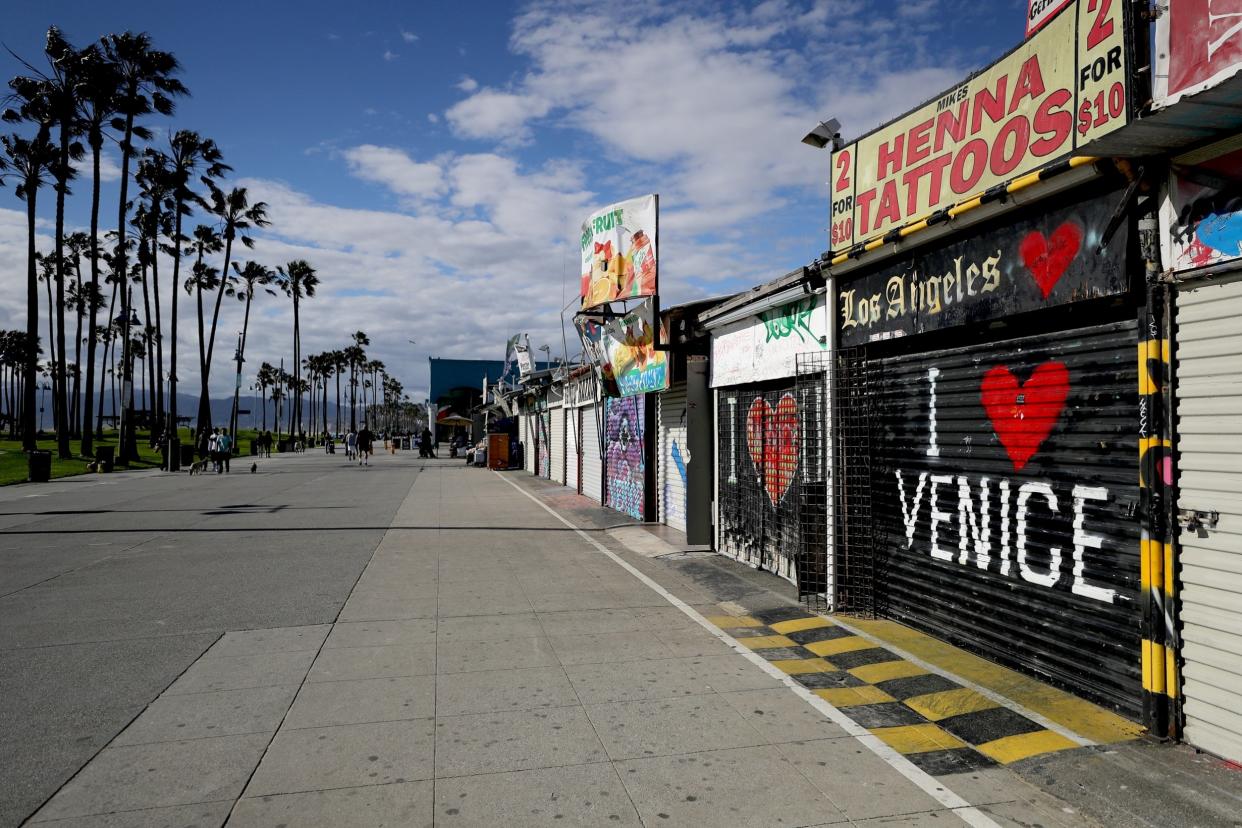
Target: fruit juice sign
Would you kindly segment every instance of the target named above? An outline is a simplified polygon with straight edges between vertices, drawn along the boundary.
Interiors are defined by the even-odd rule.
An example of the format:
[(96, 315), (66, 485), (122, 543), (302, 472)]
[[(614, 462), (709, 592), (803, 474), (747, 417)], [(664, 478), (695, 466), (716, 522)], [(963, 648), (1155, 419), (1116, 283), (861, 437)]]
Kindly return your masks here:
[(656, 295), (657, 291), (657, 239), (658, 195), (653, 194), (613, 204), (593, 214), (583, 223), (580, 238), (581, 260), (581, 292), (583, 309), (594, 308), (611, 301)]
[(620, 397), (665, 390), (668, 386), (667, 353), (655, 349), (655, 314), (653, 300), (649, 298), (641, 302), (634, 311), (606, 323), (604, 341), (608, 361), (618, 386)]
[(1124, 0), (1077, 0), (1067, 6), (1024, 43), (987, 68), (915, 110), (834, 153), (830, 237), (830, 249), (835, 253), (871, 240), (1074, 152), (1126, 123), (1130, 110)]

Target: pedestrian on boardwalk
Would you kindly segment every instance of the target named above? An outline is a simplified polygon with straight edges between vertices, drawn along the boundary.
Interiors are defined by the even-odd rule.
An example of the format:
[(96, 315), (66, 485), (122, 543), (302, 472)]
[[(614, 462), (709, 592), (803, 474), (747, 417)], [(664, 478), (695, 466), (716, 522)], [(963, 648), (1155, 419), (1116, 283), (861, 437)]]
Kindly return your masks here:
[(216, 473), (220, 473), (221, 469), (219, 449), (219, 428), (214, 428), (208, 436), (207, 441), (207, 455)]
[(262, 442), (261, 444), (265, 457), (270, 458), (273, 444), (273, 434), (267, 429), (262, 437)]
[(374, 439), (374, 435), (364, 422), (363, 429), (357, 434), (357, 447), (360, 460), (359, 464), (365, 466), (369, 466), (369, 458), (372, 454)]
[(345, 440), (347, 460), (352, 461), (356, 457), (357, 442), (358, 434), (352, 428), (347, 434)]
[(230, 473), (230, 460), (233, 447), (232, 438), (227, 428), (223, 428), (218, 441), (218, 448), (224, 473)]

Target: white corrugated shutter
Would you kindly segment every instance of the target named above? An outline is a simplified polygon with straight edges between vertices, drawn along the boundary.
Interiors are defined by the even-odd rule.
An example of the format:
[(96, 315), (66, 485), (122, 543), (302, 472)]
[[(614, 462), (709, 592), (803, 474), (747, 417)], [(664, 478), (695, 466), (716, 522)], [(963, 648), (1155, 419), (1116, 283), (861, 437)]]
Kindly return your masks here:
[(550, 442), (550, 479), (563, 484), (565, 480), (565, 408), (554, 408), (551, 410), (549, 438)]
[(686, 384), (682, 382), (673, 385), (666, 391), (658, 395), (659, 485), (659, 521), (684, 532), (686, 528), (686, 465), (689, 459), (687, 443), (687, 425)]
[(1178, 299), (1175, 367), (1178, 422), (1179, 508), (1220, 513), (1218, 526), (1199, 531), (1184, 529), (1180, 532), (1182, 651), (1184, 661), (1182, 690), (1186, 742), (1234, 761), (1242, 761), (1242, 330), (1237, 322), (1242, 315), (1242, 280), (1231, 283), (1182, 288)]
[(582, 456), (582, 494), (598, 502), (603, 502), (603, 461), (601, 453), (600, 424), (598, 404), (591, 404), (582, 410), (583, 431)]
[(535, 468), (536, 446), (535, 418), (533, 414), (522, 415), (524, 459), (523, 460), (525, 470), (534, 474)]
[(581, 428), (580, 409), (576, 408), (566, 409), (566, 485), (577, 492), (580, 488), (579, 459), (579, 435)]

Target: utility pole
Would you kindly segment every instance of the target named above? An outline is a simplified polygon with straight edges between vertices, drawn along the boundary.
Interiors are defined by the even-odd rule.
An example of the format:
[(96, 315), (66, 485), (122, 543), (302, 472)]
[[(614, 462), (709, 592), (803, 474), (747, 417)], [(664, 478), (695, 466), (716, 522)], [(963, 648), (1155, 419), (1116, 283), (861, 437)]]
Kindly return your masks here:
[(242, 366), (244, 361), (242, 351), (243, 346), (242, 335), (239, 331), (238, 336), (238, 342), (234, 358), (237, 365), (235, 391), (230, 421), (230, 434), (235, 444), (237, 439), (237, 432), (240, 388), (242, 381)]

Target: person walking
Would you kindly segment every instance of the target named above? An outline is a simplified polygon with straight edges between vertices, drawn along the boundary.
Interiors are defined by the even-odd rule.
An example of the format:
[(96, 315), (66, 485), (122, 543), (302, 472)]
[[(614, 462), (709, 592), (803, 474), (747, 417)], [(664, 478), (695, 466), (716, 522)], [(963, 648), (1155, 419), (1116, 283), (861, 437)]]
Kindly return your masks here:
[(223, 470), (226, 474), (230, 472), (230, 462), (233, 445), (231, 436), (227, 428), (223, 428), (218, 441), (218, 448), (220, 455)]
[(369, 429), (365, 421), (363, 427), (357, 436), (357, 446), (359, 457), (359, 465), (365, 466), (369, 466), (369, 458), (372, 454), (374, 439), (374, 435)]
[(207, 455), (216, 473), (220, 473), (221, 469), (219, 451), (219, 428), (214, 428), (208, 436), (207, 441)]
[(357, 447), (357, 441), (358, 435), (352, 428), (347, 434), (345, 439), (347, 460), (351, 461), (355, 459)]

